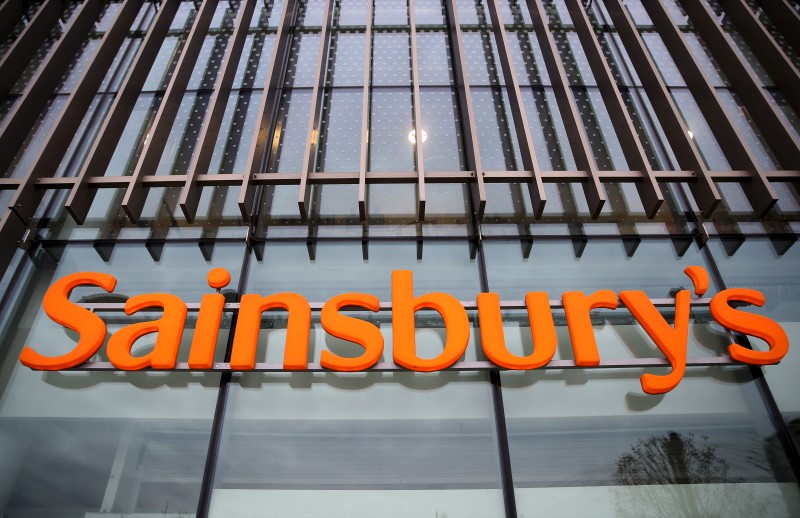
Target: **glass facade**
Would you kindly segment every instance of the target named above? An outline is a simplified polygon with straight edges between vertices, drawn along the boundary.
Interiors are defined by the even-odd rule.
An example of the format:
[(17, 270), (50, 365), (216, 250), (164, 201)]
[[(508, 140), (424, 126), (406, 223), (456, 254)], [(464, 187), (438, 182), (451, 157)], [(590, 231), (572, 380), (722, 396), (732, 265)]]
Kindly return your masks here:
[[(6, 0), (0, 4), (0, 517), (198, 516), (442, 517), (619, 516), (800, 516), (800, 250), (796, 244), (800, 223), (800, 6), (790, 0), (593, 0), (162, 0)], [(189, 305), (174, 371), (113, 369), (104, 346), (89, 362), (65, 371), (33, 371), (18, 361), (25, 345), (55, 357), (76, 346), (80, 333), (52, 321), (42, 308), (45, 292), (56, 280), (78, 271), (112, 274), (118, 281), (113, 293), (82, 285), (69, 298), (104, 321), (108, 334), (163, 317), (155, 307), (127, 316), (127, 298), (148, 293), (174, 293)], [(691, 301), (686, 375), (675, 389), (659, 396), (642, 393), (641, 375), (670, 373), (660, 348), (625, 307), (592, 310), (590, 322), (602, 361), (598, 368), (578, 367), (562, 293), (642, 290), (672, 326), (677, 292), (693, 285), (683, 270), (701, 265), (711, 276), (708, 293)], [(455, 365), (439, 372), (412, 372), (392, 363), (401, 343), (392, 326), (392, 271), (412, 270), (415, 295), (444, 292), (464, 304), (470, 330), (466, 350)], [(280, 367), (291, 342), (286, 311), (263, 312), (252, 373), (229, 369), (242, 295), (302, 294), (311, 307), (307, 372), (287, 372)], [(763, 292), (767, 304), (743, 308), (776, 321), (788, 335), (791, 349), (779, 364), (757, 367), (731, 361), (727, 346), (734, 341), (762, 352), (770, 346), (760, 339), (731, 332), (712, 318), (708, 299), (730, 287)], [(505, 370), (487, 358), (476, 299), (482, 293), (498, 294), (505, 349), (521, 358), (539, 349), (524, 301), (529, 292), (544, 292), (551, 303), (557, 343), (552, 362), (532, 371)], [(385, 345), (377, 363), (363, 372), (337, 372), (321, 367), (323, 352), (354, 359), (364, 348), (326, 332), (321, 315), (324, 302), (344, 292), (373, 294), (383, 307), (347, 313), (376, 327)], [(199, 301), (210, 292), (207, 274), (216, 267), (231, 273), (211, 369), (189, 369), (189, 349), (202, 332)], [(416, 351), (422, 359), (436, 358), (448, 342), (448, 326), (440, 312), (424, 308), (415, 314)], [(133, 342), (133, 356), (146, 356), (158, 346), (153, 332)]]

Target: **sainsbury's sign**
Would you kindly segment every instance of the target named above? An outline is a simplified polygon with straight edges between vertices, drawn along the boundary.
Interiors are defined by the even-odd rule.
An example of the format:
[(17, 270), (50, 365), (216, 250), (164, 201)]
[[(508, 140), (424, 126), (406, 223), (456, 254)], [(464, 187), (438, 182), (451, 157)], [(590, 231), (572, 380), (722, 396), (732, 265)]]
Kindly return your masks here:
[[(590, 318), (590, 311), (597, 308), (616, 309), (620, 300), (670, 362), (671, 372), (665, 375), (643, 374), (640, 379), (643, 390), (650, 394), (666, 393), (676, 387), (685, 373), (687, 355), (691, 292), (683, 288), (675, 296), (674, 318), (671, 326), (643, 291), (630, 289), (617, 294), (610, 290), (599, 290), (589, 295), (575, 291), (563, 293), (562, 300), (576, 366), (585, 367), (599, 366), (600, 358)], [(467, 349), (471, 327), (465, 308), (455, 297), (441, 292), (414, 296), (412, 272), (403, 270), (391, 272), (393, 362), (412, 371), (430, 372), (446, 369), (458, 361)], [(157, 308), (164, 312), (160, 319), (129, 324), (109, 337), (106, 353), (111, 365), (121, 370), (174, 369), (188, 311), (186, 303), (174, 294), (154, 293), (131, 296), (125, 304), (126, 315)], [(20, 363), (37, 370), (63, 370), (79, 366), (94, 356), (106, 340), (106, 323), (95, 313), (68, 299), (72, 290), (79, 286), (96, 286), (113, 293), (117, 282), (113, 275), (94, 272), (80, 272), (60, 278), (48, 289), (43, 300), (43, 310), (54, 321), (80, 334), (79, 340), (72, 350), (58, 357), (45, 356), (26, 345), (20, 355)], [(239, 305), (230, 359), (230, 370), (243, 371), (254, 370), (262, 313), (275, 308), (289, 312), (283, 368), (288, 371), (307, 370), (311, 313), (309, 302), (300, 294), (285, 292), (267, 296), (244, 294)], [(486, 357), (501, 368), (524, 371), (545, 366), (552, 360), (557, 348), (556, 329), (547, 292), (528, 292), (525, 300), (534, 347), (532, 354), (518, 357), (506, 348), (498, 293), (482, 293), (477, 296), (478, 319), (482, 347)], [(364, 352), (356, 358), (341, 357), (328, 350), (321, 351), (320, 366), (335, 371), (363, 371), (377, 364), (383, 352), (384, 339), (377, 325), (342, 313), (346, 307), (378, 312), (381, 304), (376, 296), (364, 293), (345, 293), (329, 299), (321, 309), (320, 321), (327, 334), (360, 345)], [(710, 314), (722, 327), (765, 340), (770, 349), (761, 352), (732, 343), (727, 350), (735, 362), (759, 365), (778, 363), (789, 350), (788, 336), (774, 320), (733, 307), (742, 303), (764, 306), (765, 296), (755, 289), (733, 288), (719, 292), (710, 300)], [(202, 296), (188, 361), (190, 369), (211, 370), (225, 302), (223, 294), (215, 293)], [(434, 358), (420, 358), (416, 352), (415, 313), (423, 309), (438, 311), (444, 322), (446, 337), (442, 352)], [(709, 277), (704, 267), (690, 266), (683, 271), (691, 279), (695, 295), (702, 296), (709, 286)], [(133, 356), (131, 351), (135, 340), (156, 332), (155, 347), (147, 355)], [(220, 267), (208, 272), (208, 286), (219, 291), (230, 283), (230, 274)]]

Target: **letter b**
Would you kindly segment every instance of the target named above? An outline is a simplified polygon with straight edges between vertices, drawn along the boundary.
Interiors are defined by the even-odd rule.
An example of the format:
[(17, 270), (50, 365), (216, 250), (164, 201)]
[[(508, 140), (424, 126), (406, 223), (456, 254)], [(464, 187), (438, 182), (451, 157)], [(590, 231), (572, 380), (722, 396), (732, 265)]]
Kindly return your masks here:
[[(470, 333), (470, 323), (465, 310), (458, 300), (451, 296), (443, 293), (429, 293), (415, 298), (413, 294), (413, 277), (411, 271), (401, 270), (392, 272), (392, 308), (393, 352), (394, 362), (401, 366), (414, 371), (429, 372), (445, 369), (457, 361), (465, 353)], [(444, 349), (440, 355), (432, 359), (419, 358), (416, 352), (415, 325), (415, 312), (423, 308), (436, 310), (444, 320), (446, 335)]]

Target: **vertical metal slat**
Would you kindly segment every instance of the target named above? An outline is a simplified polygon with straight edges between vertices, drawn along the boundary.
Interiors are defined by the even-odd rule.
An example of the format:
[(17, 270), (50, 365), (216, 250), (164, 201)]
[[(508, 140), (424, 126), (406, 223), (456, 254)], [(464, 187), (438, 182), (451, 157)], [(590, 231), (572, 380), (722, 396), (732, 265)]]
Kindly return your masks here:
[(744, 191), (756, 213), (762, 216), (777, 202), (777, 197), (772, 187), (724, 108), (721, 100), (694, 57), (685, 40), (681, 31), (674, 22), (661, 2), (645, 2), (644, 4), (658, 32), (662, 38), (693, 95), (698, 101), (698, 105), (716, 138), (722, 145), (723, 152), (734, 170), (748, 170), (751, 175), (750, 184)]
[(276, 36), (276, 40), (272, 51), (266, 84), (261, 98), (257, 120), (247, 163), (247, 169), (244, 174), (238, 201), (238, 206), (246, 223), (250, 221), (250, 213), (255, 197), (255, 186), (251, 180), (260, 172), (263, 166), (265, 155), (268, 151), (268, 138), (273, 119), (276, 114), (276, 100), (282, 84), (294, 19), (297, 13), (297, 0), (286, 0), (282, 11), (280, 24)]
[(769, 17), (775, 27), (779, 30), (796, 52), (800, 53), (800, 13), (791, 6), (788, 0), (766, 0), (759, 3), (761, 8)]
[(104, 35), (90, 63), (83, 72), (78, 82), (61, 111), (11, 202), (10, 207), (21, 218), (26, 221), (33, 217), (43, 193), (35, 188), (36, 181), (41, 178), (54, 175), (82, 121), (93, 99), (122, 44), (141, 7), (142, 0), (126, 0), (108, 31)]
[(217, 6), (219, 0), (204, 0), (201, 6), (181, 53), (180, 57), (151, 127), (122, 203), (122, 207), (132, 222), (137, 222), (141, 216), (148, 190), (142, 183), (142, 176), (155, 173), (179, 108)]
[(478, 221), (482, 221), (485, 210), (486, 200), (486, 192), (484, 178), (484, 172), (480, 157), (478, 137), (467, 69), (460, 19), (457, 2), (453, 1), (445, 1), (453, 59), (453, 65), (459, 99), (461, 122), (464, 132), (465, 156), (468, 168), (474, 172), (475, 182), (471, 190), (474, 208)]
[(498, 0), (488, 0), (488, 6), (496, 44), (497, 51), (505, 81), (506, 90), (510, 104), (524, 169), (531, 171), (531, 180), (528, 184), (534, 216), (538, 219), (542, 214), (546, 201), (546, 197), (533, 142), (519, 85), (510, 52), (508, 40), (503, 21), (499, 13)]
[(681, 169), (694, 171), (697, 180), (688, 183), (696, 202), (704, 216), (710, 215), (722, 199), (694, 143), (689, 137), (687, 128), (656, 66), (648, 52), (641, 36), (621, 0), (606, 0), (605, 5), (616, 30), (649, 98), (659, 122), (667, 137)]
[(20, 20), (24, 13), (24, 6), (22, 0), (6, 0), (4, 3), (0, 4), (0, 39), (5, 40), (13, 30), (15, 26)]
[(768, 95), (762, 87), (759, 81), (739, 53), (735, 51), (735, 44), (717, 21), (713, 12), (701, 0), (683, 0), (682, 5), (724, 72), (726, 77), (736, 91), (739, 98), (747, 108), (748, 114), (755, 123), (783, 167), (789, 169), (800, 169), (800, 143), (775, 104), (768, 99)]
[(536, 36), (544, 58), (546, 67), (552, 82), (560, 113), (569, 137), (571, 147), (578, 168), (587, 171), (589, 177), (583, 187), (590, 214), (594, 218), (598, 217), (606, 200), (606, 194), (598, 176), (596, 164), (593, 155), (578, 108), (553, 37), (548, 24), (548, 20), (542, 4), (536, 0), (526, 0), (532, 19)]
[(780, 89), (795, 112), (800, 115), (800, 74), (769, 32), (758, 19), (744, 0), (721, 0), (720, 3), (744, 39), (753, 51), (774, 82)]
[(319, 133), (320, 119), (324, 96), (324, 87), (328, 65), (328, 55), (330, 47), (331, 35), (329, 29), (332, 23), (334, 4), (334, 0), (325, 0), (323, 23), (320, 33), (320, 39), (315, 72), (315, 78), (312, 93), (312, 103), (307, 128), (306, 142), (299, 186), (298, 207), (300, 215), (303, 220), (307, 219), (310, 211), (309, 200), (311, 188), (308, 182), (308, 175), (315, 166), (318, 147), (320, 137)]
[(98, 18), (102, 7), (102, 0), (85, 0), (78, 13), (75, 14), (66, 30), (26, 88), (22, 97), (5, 120), (0, 130), (0, 170), (9, 167), (13, 159), (43, 110), (60, 79), (70, 66), (76, 53), (81, 47)]
[(414, 0), (408, 0), (410, 31), (412, 74), (412, 97), (414, 120), (415, 141), (414, 145), (416, 166), (417, 166), (418, 178), (417, 184), (418, 190), (418, 221), (423, 221), (425, 216), (426, 198), (426, 192), (424, 166), (423, 138), (424, 132), (422, 125), (419, 68), (417, 47), (415, 5)]
[(373, 0), (367, 0), (367, 22), (365, 36), (365, 47), (362, 106), (360, 152), (358, 194), (358, 204), (360, 220), (365, 223), (367, 217), (366, 184), (366, 173), (369, 161), (369, 139), (370, 111), (371, 101), (370, 97), (371, 89), (371, 68), (372, 54)]
[(0, 61), (0, 98), (5, 97), (10, 91), (40, 47), (61, 15), (63, 8), (62, 0), (47, 0), (40, 8)]
[(188, 170), (186, 181), (179, 198), (179, 205), (184, 215), (189, 222), (194, 222), (198, 208), (202, 190), (197, 181), (199, 175), (208, 172), (230, 93), (256, 4), (258, 0), (244, 0), (239, 10), (234, 31), (228, 43), (221, 66), (222, 72), (215, 85), (208, 109), (204, 117), (198, 140), (199, 148), (194, 154)]
[(113, 156), (115, 148), (124, 131), (125, 127), (150, 70), (157, 56), (181, 1), (177, 0), (165, 0), (161, 5), (126, 75), (81, 169), (64, 206), (78, 224), (83, 224), (96, 194), (96, 189), (90, 188), (89, 183), (92, 178), (103, 176)]
[(604, 57), (602, 49), (583, 5), (577, 0), (566, 0), (570, 15), (596, 81), (629, 166), (635, 170), (641, 170), (645, 176), (636, 184), (647, 218), (653, 218), (663, 203), (664, 198), (642, 145), (612, 73)]

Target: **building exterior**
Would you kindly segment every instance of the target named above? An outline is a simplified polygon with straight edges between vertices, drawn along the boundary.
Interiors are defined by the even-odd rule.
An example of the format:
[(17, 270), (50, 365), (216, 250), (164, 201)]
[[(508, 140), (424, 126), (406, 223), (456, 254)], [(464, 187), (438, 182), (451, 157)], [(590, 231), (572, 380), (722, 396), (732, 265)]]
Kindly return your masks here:
[[(800, 516), (800, 247), (795, 243), (800, 226), (800, 13), (792, 0), (160, 0), (5, 0), (0, 6), (0, 448), (0, 516), (322, 516), (326, 517), (651, 516)], [(73, 349), (82, 334), (48, 319), (41, 302), (51, 284), (75, 272), (103, 272), (118, 279), (114, 291), (78, 285), (69, 297), (102, 318), (110, 335), (129, 325), (161, 319), (158, 307), (125, 314), (129, 296), (162, 292), (179, 296), (189, 307), (175, 370), (130, 372), (113, 367), (104, 348), (88, 362), (70, 370), (34, 371), (18, 362), (24, 346), (55, 357)], [(686, 267), (701, 266), (711, 277), (707, 294), (692, 293), (686, 373), (675, 388), (663, 394), (644, 394), (639, 376), (672, 372), (661, 350), (626, 306), (592, 310), (591, 324), (601, 360), (598, 367), (575, 366), (575, 343), (561, 299), (564, 292), (642, 290), (677, 330), (676, 296), (694, 288)], [(468, 347), (458, 362), (439, 372), (415, 373), (393, 362), (392, 271), (412, 270), (415, 295), (441, 291), (462, 302), (470, 322)], [(282, 369), (289, 319), (285, 311), (266, 311), (261, 319), (254, 372), (234, 371), (229, 365), (242, 295), (301, 294), (312, 308), (307, 371)], [(729, 358), (732, 341), (764, 352), (767, 343), (726, 329), (711, 317), (709, 299), (733, 287), (759, 290), (767, 303), (742, 309), (777, 322), (789, 337), (790, 350), (779, 365), (749, 366)], [(534, 370), (499, 369), (485, 354), (475, 297), (497, 292), (507, 352), (520, 358), (542, 349), (524, 302), (530, 291), (548, 294), (558, 343), (552, 363)], [(385, 344), (378, 363), (361, 372), (334, 372), (319, 365), (324, 352), (358, 358), (363, 348), (326, 332), (319, 318), (324, 302), (346, 291), (373, 294), (384, 306), (347, 313), (378, 327)], [(231, 273), (211, 369), (189, 369), (189, 351), (197, 336), (199, 301), (212, 292), (206, 277), (216, 267)], [(426, 308), (416, 313), (416, 352), (421, 358), (435, 358), (452, 335), (440, 313)], [(156, 346), (154, 332), (135, 341), (133, 355), (147, 355)]]

